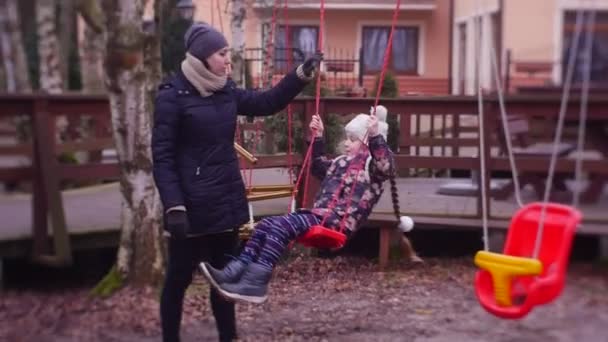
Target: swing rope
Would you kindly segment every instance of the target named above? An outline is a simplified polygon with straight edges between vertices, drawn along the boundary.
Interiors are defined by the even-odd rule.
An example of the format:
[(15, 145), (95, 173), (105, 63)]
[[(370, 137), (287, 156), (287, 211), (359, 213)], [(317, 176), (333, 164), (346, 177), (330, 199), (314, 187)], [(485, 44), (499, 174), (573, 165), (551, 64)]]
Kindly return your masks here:
[(484, 250), (489, 251), (488, 217), (488, 213), (486, 179), (485, 135), (482, 131), (482, 127), (484, 127), (484, 112), (482, 88), (481, 80), (482, 74), (482, 68), (480, 67), (483, 55), (482, 54), (481, 44), (478, 44), (477, 64), (478, 66), (477, 88), (478, 108), (478, 121), (479, 132), (478, 130), (480, 145), (479, 143), (480, 155), (480, 176), (482, 185), (481, 189), (482, 203), (482, 224), (484, 232)]
[[(588, 115), (588, 101), (592, 60), (593, 55), (592, 52), (594, 33), (593, 27), (595, 24), (596, 11), (592, 11), (589, 15), (589, 30), (586, 34), (584, 59), (583, 68), (583, 76), (581, 92), (580, 117), (578, 130), (577, 151), (577, 157), (575, 161), (575, 183), (579, 185), (582, 181), (582, 168), (583, 160), (582, 156), (586, 134), (586, 123)], [(578, 207), (580, 200), (581, 189), (578, 185), (574, 190), (573, 197), (573, 206)]]
[[(325, 26), (325, 0), (320, 0), (320, 9), (319, 36), (317, 50), (319, 51), (323, 51), (323, 46)], [(320, 104), (321, 82), (321, 77), (320, 66), (318, 72), (316, 76), (315, 99), (315, 114), (320, 116)], [(307, 199), (309, 187), (310, 174), (311, 164), (312, 164), (310, 155), (309, 157), (308, 164), (302, 166), (306, 174), (304, 186), (303, 203), (307, 203)], [(309, 147), (310, 151), (306, 154), (312, 154), (312, 150), (314, 143), (314, 139), (316, 134), (316, 130), (313, 130), (311, 138), (311, 143)]]
[[(548, 202), (553, 181), (556, 166), (558, 150), (558, 146), (561, 142), (562, 134), (570, 91), (572, 81), (573, 77), (576, 58), (576, 51), (578, 50), (580, 38), (583, 26), (583, 11), (579, 10), (576, 20), (574, 36), (569, 54), (566, 82), (563, 89), (562, 100), (559, 113), (556, 132), (553, 144), (553, 149), (550, 162), (549, 173), (546, 182), (545, 191), (543, 199), (544, 204), (541, 210), (538, 226), (538, 231), (535, 243), (533, 258), (538, 258), (545, 225), (544, 224), (546, 213), (546, 205)], [(582, 159), (582, 156), (577, 157)]]
[[(288, 143), (288, 166), (289, 184), (293, 184), (293, 171), (294, 167), (292, 147), (292, 137), (293, 131), (292, 127), (293, 123), (293, 108), (290, 102), (287, 107), (287, 117)], [(291, 48), (291, 40), (289, 27), (290, 27), (289, 21), (288, 10), (288, 0), (285, 0), (283, 4), (284, 31), (285, 35), (285, 52), (287, 61), (287, 65), (286, 70), (291, 70), (293, 63), (293, 58)], [(294, 212), (295, 208), (295, 202), (296, 201), (292, 200), (290, 206), (291, 206), (290, 211)]]

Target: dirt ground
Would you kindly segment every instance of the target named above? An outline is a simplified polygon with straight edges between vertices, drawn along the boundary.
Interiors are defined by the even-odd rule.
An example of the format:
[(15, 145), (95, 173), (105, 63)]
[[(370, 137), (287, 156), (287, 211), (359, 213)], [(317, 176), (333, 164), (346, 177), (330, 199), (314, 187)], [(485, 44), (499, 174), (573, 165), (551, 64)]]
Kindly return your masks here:
[[(404, 263), (394, 264), (386, 272), (379, 272), (375, 263), (366, 259), (351, 257), (321, 258), (297, 257), (278, 267), (271, 288), (270, 299), (262, 305), (237, 305), (239, 333), (243, 341), (431, 341), (608, 341), (608, 267), (579, 263), (571, 264), (565, 292), (553, 303), (536, 309), (524, 319), (516, 321), (501, 320), (486, 313), (477, 303), (472, 284), (475, 269), (470, 258), (450, 259), (427, 259), (425, 266), (413, 266)], [(157, 292), (149, 289), (125, 289), (108, 299), (90, 298), (87, 287), (68, 291), (28, 292), (9, 290), (0, 294), (0, 341), (160, 341)], [(182, 329), (183, 341), (215, 341), (217, 337), (208, 302), (208, 286), (199, 274), (186, 296)]]

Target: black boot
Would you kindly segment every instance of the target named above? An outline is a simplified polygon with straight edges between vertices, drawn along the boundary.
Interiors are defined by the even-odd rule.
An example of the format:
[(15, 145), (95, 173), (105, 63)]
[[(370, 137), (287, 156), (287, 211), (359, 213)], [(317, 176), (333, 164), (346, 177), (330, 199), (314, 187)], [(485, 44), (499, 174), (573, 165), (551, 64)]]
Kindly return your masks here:
[(240, 300), (253, 303), (263, 303), (267, 298), (268, 285), (272, 275), (272, 269), (257, 263), (253, 263), (249, 265), (239, 281), (235, 283), (224, 283), (219, 285), (218, 289), (222, 295), (230, 299), (236, 300)]
[(202, 271), (205, 276), (214, 287), (219, 288), (219, 284), (230, 283), (235, 283), (240, 279), (247, 267), (247, 263), (244, 262), (238, 259), (232, 259), (225, 267), (221, 269), (217, 269), (213, 267), (208, 263), (204, 262), (199, 264)]

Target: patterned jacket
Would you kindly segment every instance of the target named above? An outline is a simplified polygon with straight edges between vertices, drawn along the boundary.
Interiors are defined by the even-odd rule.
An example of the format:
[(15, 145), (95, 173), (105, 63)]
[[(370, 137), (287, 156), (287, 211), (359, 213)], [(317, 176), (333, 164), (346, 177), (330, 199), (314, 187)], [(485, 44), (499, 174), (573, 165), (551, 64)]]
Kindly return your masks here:
[[(355, 232), (368, 217), (383, 193), (383, 184), (395, 171), (393, 154), (381, 134), (369, 139), (369, 152), (366, 148), (352, 158), (342, 155), (332, 160), (324, 156), (324, 144), (321, 138), (315, 139), (313, 149), (313, 160), (311, 168), (312, 174), (323, 181), (317, 194), (311, 211), (325, 220), (323, 224), (326, 227), (339, 230), (343, 222), (344, 227), (343, 232), (348, 236)], [(332, 200), (338, 189), (337, 200)], [(342, 220), (346, 214), (346, 219)]]

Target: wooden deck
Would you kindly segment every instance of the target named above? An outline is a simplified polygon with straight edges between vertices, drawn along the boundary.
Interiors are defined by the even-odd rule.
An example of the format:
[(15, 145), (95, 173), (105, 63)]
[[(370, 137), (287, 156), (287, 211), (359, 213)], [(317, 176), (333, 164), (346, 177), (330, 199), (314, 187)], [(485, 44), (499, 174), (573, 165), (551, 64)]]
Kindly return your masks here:
[[(469, 182), (465, 179), (433, 178), (400, 178), (398, 184), (402, 213), (413, 217), (417, 225), (417, 229), (481, 229), (481, 220), (476, 217), (477, 209), (477, 201), (475, 197), (437, 195), (438, 187), (447, 182)], [(74, 241), (74, 248), (79, 249), (102, 245), (113, 245), (117, 241), (120, 222), (120, 195), (117, 182), (93, 187), (67, 191), (62, 193), (68, 230)], [(24, 255), (28, 248), (28, 242), (32, 235), (31, 196), (26, 194), (0, 194), (0, 215), (3, 219), (0, 231), (0, 257), (9, 256)], [(581, 206), (585, 220), (578, 234), (608, 235), (608, 188), (604, 192), (598, 204)], [(517, 207), (514, 200), (502, 201), (492, 200), (491, 205), (492, 218), (489, 222), (491, 228), (504, 229), (508, 227), (508, 220)], [(289, 198), (252, 202), (255, 217), (284, 214), (288, 210)], [(394, 220), (388, 187), (370, 219), (371, 223)], [(276, 170), (256, 170), (254, 176), (254, 184), (279, 184), (288, 180), (285, 171)], [(523, 189), (524, 202), (534, 201), (532, 189)]]

